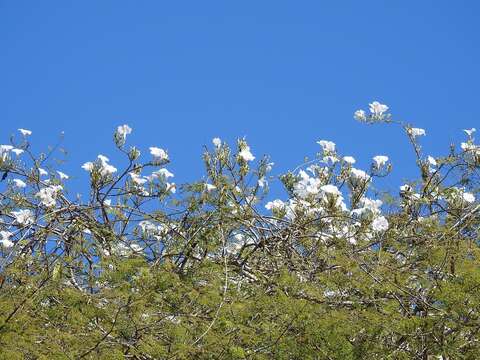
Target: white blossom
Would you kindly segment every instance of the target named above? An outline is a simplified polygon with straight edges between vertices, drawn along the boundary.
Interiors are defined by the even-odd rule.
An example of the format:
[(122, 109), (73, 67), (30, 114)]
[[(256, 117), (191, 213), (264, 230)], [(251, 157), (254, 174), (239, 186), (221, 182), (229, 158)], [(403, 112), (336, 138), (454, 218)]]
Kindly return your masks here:
[(476, 133), (476, 129), (474, 128), (470, 128), (472, 129), (465, 129), (464, 132), (470, 137), (472, 136), (475, 131)]
[(81, 166), (85, 171), (92, 172), (94, 168), (94, 163), (92, 162), (87, 162), (85, 163)]
[(103, 164), (102, 168), (100, 170), (101, 175), (104, 176), (110, 175), (116, 172), (117, 172), (117, 168), (109, 164)]
[(157, 230), (157, 226), (153, 224), (153, 223), (147, 220), (141, 220), (138, 225), (142, 230), (142, 232), (156, 231)]
[(249, 161), (253, 161), (255, 158), (252, 153), (251, 154), (250, 148), (248, 145), (244, 145), (242, 149), (238, 154), (240, 158), (247, 162)]
[(158, 178), (164, 180), (165, 180), (171, 177), (174, 177), (174, 174), (169, 171), (169, 170), (165, 168), (162, 168), (152, 173), (150, 177), (153, 178)]
[(129, 126), (125, 124), (125, 125), (118, 126), (117, 129), (116, 134), (117, 132), (118, 136), (124, 140), (125, 140), (127, 135), (131, 134), (132, 130)]
[(355, 164), (356, 161), (354, 157), (350, 156), (344, 156), (343, 159), (343, 161), (351, 165)]
[(316, 143), (319, 144), (322, 148), (324, 152), (329, 153), (334, 153), (335, 151), (336, 144), (334, 142), (325, 140), (316, 141), (318, 142)]
[(267, 183), (267, 179), (266, 181), (265, 177), (260, 177), (262, 178), (258, 179), (257, 183), (259, 187), (264, 188)]
[(341, 195), (341, 193), (337, 187), (337, 186), (329, 184), (328, 184), (320, 187), (320, 190), (325, 193), (327, 194), (336, 195)]
[(429, 164), (429, 165), (433, 166), (437, 166), (437, 162), (435, 158), (429, 155), (427, 158), (427, 160)]
[(156, 147), (150, 147), (150, 153), (153, 157), (154, 162), (157, 163), (163, 163), (168, 161), (169, 159), (167, 152), (163, 149)]
[(266, 209), (269, 210), (279, 209), (280, 210), (285, 208), (285, 203), (282, 201), (278, 199), (276, 199), (276, 200), (268, 202), (265, 206)]
[(0, 156), (4, 162), (7, 158), (8, 154), (14, 147), (10, 145), (0, 145)]
[(34, 221), (34, 216), (31, 210), (27, 209), (23, 209), (16, 211), (12, 211), (11, 213), (14, 217), (16, 222), (19, 224), (24, 225), (28, 225), (33, 223)]
[(354, 114), (354, 118), (359, 121), (365, 121), (366, 119), (366, 114), (364, 110), (356, 110)]
[(382, 168), (388, 161), (390, 159), (386, 156), (380, 155), (376, 155), (378, 156), (373, 157), (373, 160), (376, 168), (378, 169)]
[(464, 201), (468, 203), (472, 203), (475, 202), (475, 197), (472, 193), (466, 192), (465, 191), (462, 195)]
[(361, 207), (358, 208), (351, 211), (351, 214), (357, 216), (362, 217), (364, 214), (377, 216), (381, 213), (380, 209), (382, 205), (383, 204), (381, 200), (375, 199), (371, 199), (366, 197), (362, 197), (359, 202), (361, 206)]
[(322, 158), (322, 162), (328, 164), (334, 164), (340, 160), (335, 156), (331, 155), (327, 155), (329, 156), (325, 156)]
[(204, 186), (205, 186), (205, 190), (208, 192), (210, 192), (216, 189), (217, 187), (215, 185), (207, 183), (205, 183)]
[(20, 188), (25, 188), (27, 185), (23, 180), (19, 179), (15, 179), (11, 180), (13, 181), (15, 187)]
[(388, 229), (389, 225), (388, 221), (384, 216), (380, 216), (380, 217), (375, 218), (372, 223), (372, 230), (380, 232), (385, 231)]
[(353, 180), (354, 185), (358, 185), (358, 183), (364, 183), (368, 181), (370, 181), (371, 177), (364, 171), (359, 169), (353, 168), (352, 167), (350, 171), (351, 175), (351, 179)]
[(69, 179), (69, 176), (66, 174), (60, 171), (57, 171), (57, 173), (59, 176), (61, 180), (65, 180)]
[(10, 238), (13, 234), (11, 232), (2, 230), (1, 232), (0, 230), (0, 235), (1, 239), (0, 240), (0, 244), (5, 248), (10, 248), (14, 246), (14, 244), (10, 239)]
[[(109, 159), (105, 156), (100, 154), (96, 157), (100, 160), (101, 165), (100, 169), (100, 173), (102, 176), (106, 176), (111, 175), (116, 172), (117, 172), (117, 168), (116, 168), (108, 163)], [(87, 165), (86, 168), (90, 167), (87, 162), (84, 166)], [(92, 170), (88, 170), (86, 171), (90, 171)]]
[(48, 174), (49, 173), (45, 170), (41, 168), (38, 168), (39, 174), (41, 176), (47, 176)]
[(129, 174), (133, 182), (138, 185), (142, 185), (146, 183), (148, 180), (148, 179), (143, 177), (138, 174), (134, 173), (131, 173)]
[(24, 154), (24, 150), (23, 149), (13, 148), (14, 149), (10, 150), (18, 156), (22, 154), (23, 152)]
[(425, 136), (426, 134), (425, 130), (421, 128), (408, 128), (408, 132), (410, 133), (412, 137)]
[(19, 128), (18, 131), (24, 136), (30, 136), (32, 133), (32, 131), (25, 129)]
[(389, 108), (387, 105), (382, 104), (377, 101), (373, 101), (373, 102), (369, 104), (369, 107), (370, 111), (373, 115), (380, 116), (387, 112)]
[(302, 198), (306, 198), (310, 195), (314, 195), (318, 194), (321, 183), (320, 179), (311, 177), (304, 171), (302, 169), (299, 173), (301, 178), (294, 186), (294, 190), (295, 194)]
[(175, 192), (176, 194), (176, 184), (174, 183), (170, 183), (166, 182), (166, 187), (167, 191), (174, 194)]
[(477, 162), (480, 157), (480, 146), (475, 145), (472, 141), (468, 141), (467, 143), (461, 143), (461, 147), (462, 149), (465, 153), (465, 157), (467, 161), (474, 164)]
[(109, 162), (109, 158), (101, 154), (100, 154), (96, 157), (101, 161), (102, 165), (103, 163), (107, 163)]
[(56, 204), (56, 198), (58, 194), (64, 188), (60, 185), (52, 185), (47, 187), (40, 189), (41, 190), (34, 195), (40, 199), (42, 204), (47, 207), (54, 207)]
[(14, 147), (10, 145), (0, 145), (0, 153), (5, 153), (11, 151)]
[(220, 138), (216, 137), (212, 139), (212, 142), (213, 144), (216, 148), (220, 148), (222, 144), (222, 142)]

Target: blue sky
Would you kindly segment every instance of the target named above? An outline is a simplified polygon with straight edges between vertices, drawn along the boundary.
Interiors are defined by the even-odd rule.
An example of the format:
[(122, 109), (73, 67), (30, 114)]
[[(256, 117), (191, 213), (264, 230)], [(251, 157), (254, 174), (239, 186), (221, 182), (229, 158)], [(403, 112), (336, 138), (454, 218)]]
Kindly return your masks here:
[(0, 71), (1, 76), (0, 99), (1, 142), (6, 143), (19, 126), (33, 130), (33, 149), (41, 150), (54, 143), (61, 131), (65, 131), (65, 146), (69, 153), (68, 162), (62, 169), (84, 182), (88, 178), (79, 166), (101, 152), (115, 159), (111, 136), (117, 125), (128, 124), (134, 129), (128, 143), (137, 145), (146, 153), (149, 145), (167, 148), (173, 163), (169, 168), (176, 173), (176, 181), (180, 183), (198, 178), (203, 174), (201, 158), (202, 146), (218, 136), (232, 143), (238, 137), (246, 136), (255, 155), (269, 154), (276, 165), (276, 174), (295, 167), (318, 150), (317, 139), (334, 140), (342, 154), (356, 156), (360, 168), (367, 168), (373, 155), (384, 154), (390, 157), (394, 166), (391, 183), (396, 186), (403, 178), (414, 176), (413, 153), (407, 149), (407, 140), (398, 128), (386, 126), (368, 126), (354, 122), (352, 113), (375, 99), (388, 104), (395, 117), (427, 130), (427, 137), (422, 140), (426, 153), (440, 155), (447, 152), (449, 144), (463, 139), (462, 129), (479, 125), (480, 46), (480, 3), (476, 1), (223, 1), (0, 1)]

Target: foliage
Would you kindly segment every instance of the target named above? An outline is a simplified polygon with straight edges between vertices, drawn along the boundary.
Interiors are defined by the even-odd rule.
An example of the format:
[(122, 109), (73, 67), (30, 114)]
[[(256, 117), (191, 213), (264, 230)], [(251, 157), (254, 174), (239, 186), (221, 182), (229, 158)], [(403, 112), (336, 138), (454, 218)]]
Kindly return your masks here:
[(371, 186), (376, 178), (387, 176), (392, 167), (387, 156), (376, 156), (368, 172), (354, 168), (355, 158), (340, 155), (332, 141), (319, 140), (321, 150), (315, 159), (280, 177), (289, 199), (268, 201), (267, 197), (272, 165), (266, 157), (257, 161), (243, 138), (234, 150), (217, 138), (203, 156), (206, 172), (204, 180), (179, 186), (169, 182), (173, 175), (166, 167), (170, 160), (166, 150), (150, 146), (151, 160), (143, 161), (138, 147), (126, 148), (126, 140), (132, 129), (126, 125), (118, 127), (113, 140), (127, 162), (119, 172), (105, 155), (83, 165), (90, 178), (88, 199), (69, 197), (65, 188), (70, 176), (58, 171), (51, 157), (56, 149), (36, 156), (29, 148), (29, 130), (20, 129), (22, 139), (0, 147), (0, 168), (4, 173), (0, 210), (0, 359), (315, 359), (480, 359), (480, 279), (479, 206), (475, 199), (479, 185), (480, 147), (473, 142), (474, 129), (467, 130), (467, 139), (459, 151), (453, 146), (445, 157), (435, 158), (423, 155), (419, 139), (426, 131), (393, 120), (386, 106), (373, 101), (368, 115), (361, 109), (354, 114), (360, 122), (399, 125), (410, 139), (420, 176), (401, 187), (399, 194), (385, 194), (381, 200)]

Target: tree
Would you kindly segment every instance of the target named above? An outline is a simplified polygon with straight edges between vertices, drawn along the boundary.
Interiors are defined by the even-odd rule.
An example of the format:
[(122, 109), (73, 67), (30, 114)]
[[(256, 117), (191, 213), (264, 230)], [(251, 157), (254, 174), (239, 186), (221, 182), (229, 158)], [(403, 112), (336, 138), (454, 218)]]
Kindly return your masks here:
[(375, 178), (389, 175), (391, 165), (387, 156), (376, 156), (368, 172), (354, 168), (355, 158), (341, 155), (332, 141), (318, 141), (321, 150), (315, 159), (280, 177), (286, 191), (286, 200), (267, 199), (271, 165), (267, 157), (256, 161), (245, 139), (239, 139), (235, 151), (217, 137), (203, 155), (206, 172), (204, 180), (180, 186), (170, 182), (173, 175), (166, 167), (170, 160), (166, 150), (150, 146), (150, 159), (144, 162), (137, 147), (125, 147), (131, 127), (119, 125), (113, 140), (127, 162), (120, 172), (105, 155), (83, 165), (90, 177), (89, 200), (67, 197), (68, 176), (51, 164), (52, 151), (36, 156), (29, 149), (30, 130), (20, 129), (22, 139), (0, 147), (0, 165), (5, 185), (1, 196), (0, 319), (0, 356), (6, 359), (391, 359), (471, 359), (480, 358), (480, 325), (479, 208), (475, 198), (479, 188), (480, 146), (474, 144), (474, 129), (466, 130), (467, 138), (458, 151), (453, 145), (445, 157), (424, 157), (419, 140), (426, 131), (394, 120), (385, 105), (373, 101), (368, 114), (359, 109), (354, 118), (365, 123), (386, 123), (402, 128), (412, 145), (420, 177), (402, 186), (398, 195), (371, 190)]

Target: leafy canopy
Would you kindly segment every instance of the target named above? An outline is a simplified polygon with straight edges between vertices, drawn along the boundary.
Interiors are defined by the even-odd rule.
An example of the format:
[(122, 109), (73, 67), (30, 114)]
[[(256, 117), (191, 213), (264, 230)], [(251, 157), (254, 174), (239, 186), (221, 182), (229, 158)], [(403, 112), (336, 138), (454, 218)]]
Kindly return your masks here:
[(285, 199), (269, 199), (268, 190), (273, 165), (268, 158), (256, 159), (245, 139), (239, 139), (234, 149), (216, 137), (203, 155), (206, 173), (201, 181), (176, 186), (167, 167), (171, 159), (166, 150), (152, 145), (147, 156), (141, 154), (143, 148), (126, 145), (132, 129), (127, 125), (119, 126), (113, 137), (117, 148), (125, 156), (125, 163), (113, 165), (104, 154), (82, 166), (89, 178), (89, 193), (75, 199), (67, 194), (68, 177), (52, 159), (58, 149), (36, 155), (29, 148), (30, 130), (20, 129), (20, 137), (12, 137), (10, 145), (0, 145), (0, 169), (3, 173), (0, 212), (0, 359), (423, 359), (480, 359), (480, 308), (479, 187), (480, 146), (474, 144), (474, 129), (466, 130), (466, 139), (459, 149), (453, 146), (441, 157), (425, 156), (419, 143), (426, 131), (395, 120), (384, 105), (374, 101), (367, 112), (359, 109), (353, 117), (367, 124), (384, 123), (400, 127), (410, 141), (419, 176), (401, 187), (396, 195), (373, 189), (375, 178), (387, 176), (393, 167), (386, 155), (374, 156), (370, 169), (356, 169), (353, 156), (342, 156), (333, 141), (320, 140), (317, 157), (280, 177), (285, 189)]

